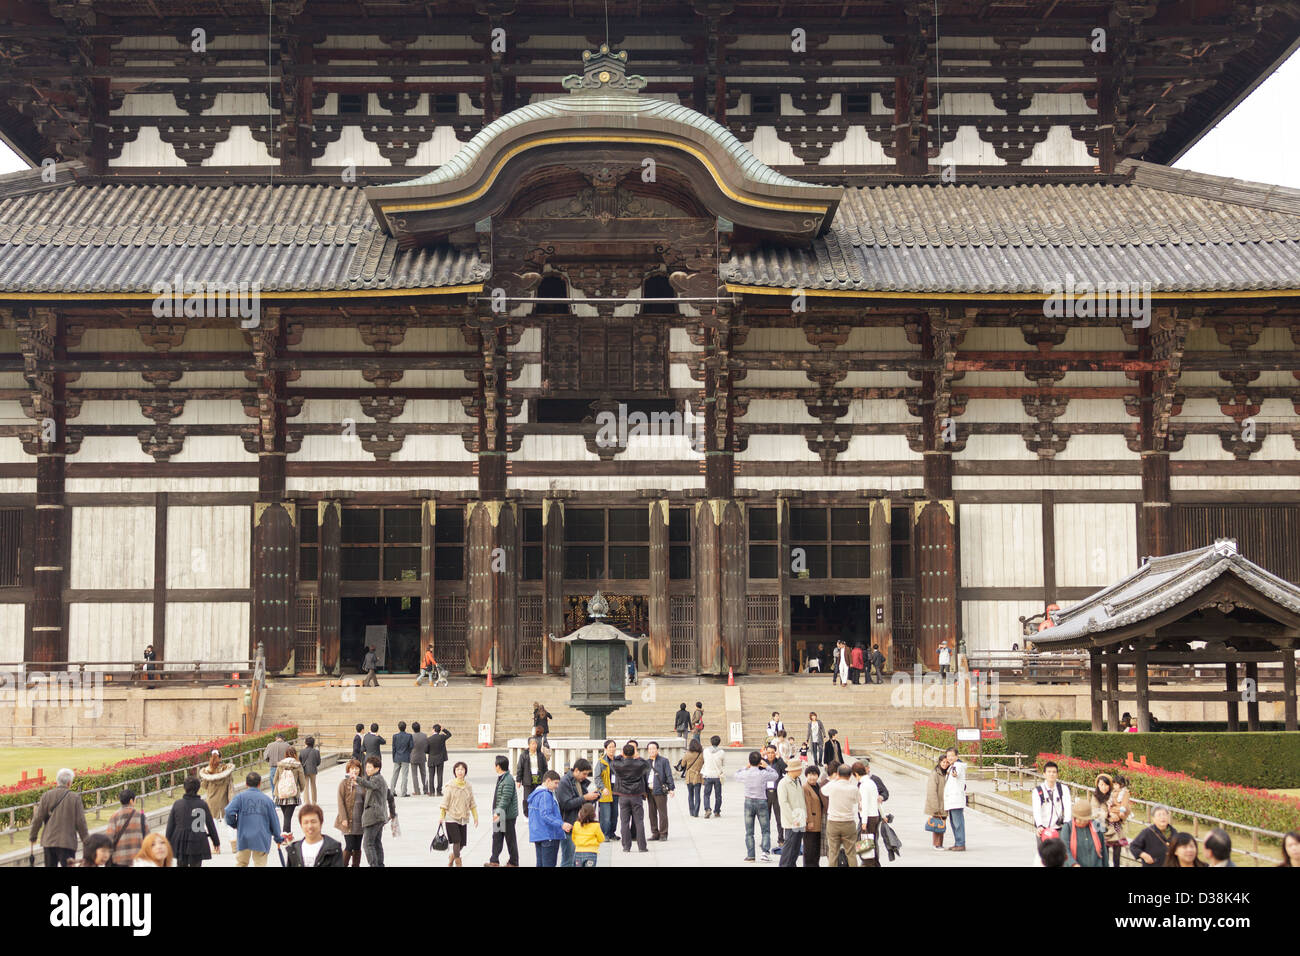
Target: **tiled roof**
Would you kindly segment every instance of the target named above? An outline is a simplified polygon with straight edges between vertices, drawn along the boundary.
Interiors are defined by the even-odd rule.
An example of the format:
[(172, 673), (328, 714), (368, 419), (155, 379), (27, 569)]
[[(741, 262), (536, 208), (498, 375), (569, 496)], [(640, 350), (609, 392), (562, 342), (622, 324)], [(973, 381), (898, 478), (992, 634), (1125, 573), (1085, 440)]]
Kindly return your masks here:
[(1241, 556), (1234, 541), (1219, 541), (1212, 546), (1172, 555), (1150, 558), (1135, 572), (1117, 583), (1052, 616), (1057, 625), (1038, 633), (1033, 641), (1041, 647), (1087, 646), (1090, 637), (1151, 618), (1193, 596), (1224, 574), (1232, 574), (1268, 599), (1300, 615), (1300, 589)]
[(1300, 288), (1300, 192), (1131, 163), (1132, 180), (1126, 184), (890, 185), (846, 189), (830, 231), (805, 251), (767, 246), (732, 259), (725, 280), (738, 285), (887, 292), (1041, 293), (1049, 282), (1063, 282), (1067, 273), (1079, 280), (1149, 283), (1152, 291), (1209, 292)]
[[(171, 281), (179, 272), (187, 281), (232, 282), (261, 280), (262, 291), (323, 291), (446, 287), (479, 283), (487, 272), (475, 255), (443, 247), (400, 252), (396, 240), (382, 234), (360, 187), (313, 185), (125, 185), (72, 183), (61, 188), (40, 188), (38, 174), (23, 173), (0, 184), (0, 293), (148, 292), (155, 282)], [(27, 192), (18, 187), (24, 178), (37, 180)]]

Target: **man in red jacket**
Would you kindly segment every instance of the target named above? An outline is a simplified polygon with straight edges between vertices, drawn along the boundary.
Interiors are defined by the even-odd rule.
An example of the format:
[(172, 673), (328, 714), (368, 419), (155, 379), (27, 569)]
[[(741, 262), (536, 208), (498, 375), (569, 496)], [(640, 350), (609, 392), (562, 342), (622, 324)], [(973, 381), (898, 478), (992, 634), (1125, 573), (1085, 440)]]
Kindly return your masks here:
[(850, 657), (850, 681), (855, 685), (859, 683), (859, 678), (863, 671), (865, 665), (863, 649), (860, 645), (855, 645), (852, 649)]

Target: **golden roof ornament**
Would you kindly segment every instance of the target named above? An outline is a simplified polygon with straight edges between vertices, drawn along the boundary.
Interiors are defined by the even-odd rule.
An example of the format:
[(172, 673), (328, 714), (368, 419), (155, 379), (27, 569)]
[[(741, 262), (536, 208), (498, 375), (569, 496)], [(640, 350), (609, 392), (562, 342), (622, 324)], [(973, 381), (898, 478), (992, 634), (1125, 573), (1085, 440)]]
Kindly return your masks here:
[(587, 616), (598, 621), (608, 616), (609, 612), (609, 606), (607, 601), (599, 591), (598, 589), (588, 603)]
[(597, 51), (587, 50), (583, 52), (583, 73), (566, 76), (561, 85), (572, 93), (606, 92), (611, 91), (636, 93), (647, 85), (645, 76), (626, 74), (627, 51), (612, 52), (607, 43), (602, 43)]

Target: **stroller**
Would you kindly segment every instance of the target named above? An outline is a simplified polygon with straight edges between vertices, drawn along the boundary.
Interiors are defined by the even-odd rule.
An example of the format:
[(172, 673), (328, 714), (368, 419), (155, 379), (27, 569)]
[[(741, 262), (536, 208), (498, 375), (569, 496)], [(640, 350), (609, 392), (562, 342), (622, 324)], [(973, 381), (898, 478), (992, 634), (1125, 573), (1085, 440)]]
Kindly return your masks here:
[(446, 667), (438, 665), (435, 670), (436, 677), (433, 683), (434, 687), (448, 687), (448, 671)]

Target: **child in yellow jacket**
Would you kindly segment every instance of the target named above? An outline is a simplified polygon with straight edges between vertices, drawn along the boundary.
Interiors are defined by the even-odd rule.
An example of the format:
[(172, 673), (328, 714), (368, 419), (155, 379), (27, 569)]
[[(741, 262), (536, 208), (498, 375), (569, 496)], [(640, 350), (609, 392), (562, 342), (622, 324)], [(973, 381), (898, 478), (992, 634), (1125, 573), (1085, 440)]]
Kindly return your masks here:
[(596, 867), (598, 848), (605, 838), (596, 817), (596, 807), (591, 803), (586, 803), (580, 810), (577, 820), (572, 829), (571, 834), (575, 847), (575, 867)]

